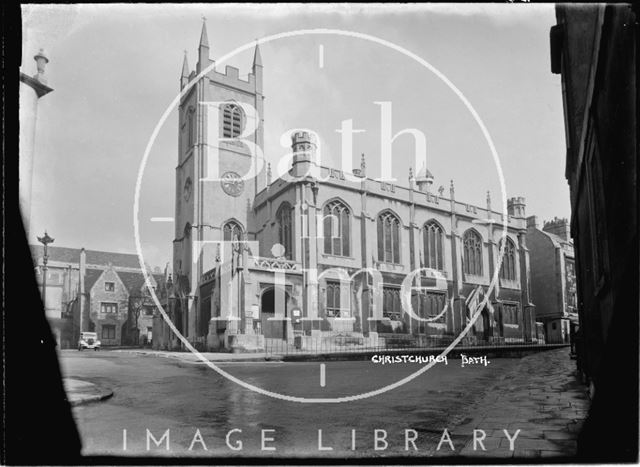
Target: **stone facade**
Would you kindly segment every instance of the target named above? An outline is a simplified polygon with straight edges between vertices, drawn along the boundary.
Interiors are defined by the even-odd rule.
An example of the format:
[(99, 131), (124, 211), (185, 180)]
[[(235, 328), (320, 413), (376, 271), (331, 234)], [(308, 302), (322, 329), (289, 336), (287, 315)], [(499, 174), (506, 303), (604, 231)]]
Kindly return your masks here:
[[(227, 66), (224, 74), (211, 69), (198, 81), (193, 78), (211, 64), (206, 28), (203, 24), (196, 71), (190, 72), (185, 58), (180, 84), (183, 93), (179, 110), (179, 150), (176, 174), (174, 277), (166, 299), (168, 313), (176, 327), (189, 342), (201, 349), (261, 350), (273, 344), (303, 348), (346, 340), (370, 346), (386, 345), (403, 339), (421, 343), (448, 343), (466, 327), (475, 304), (483, 301), (494, 273), (500, 248), (502, 214), (492, 210), (490, 196), (483, 207), (457, 201), (452, 181), (446, 197), (443, 187), (432, 193), (433, 176), (424, 166), (415, 177), (410, 172), (406, 183), (388, 183), (367, 178), (364, 154), (360, 168), (348, 174), (338, 169), (316, 165), (314, 135), (307, 132), (292, 133), (291, 170), (273, 181), (270, 168), (258, 167), (258, 176), (242, 181), (237, 175), (247, 173), (252, 161), (248, 144), (232, 139), (236, 108), (248, 103), (257, 109), (261, 119), (249, 142), (262, 149), (264, 118), (262, 80), (263, 67), (259, 49), (256, 45), (253, 67), (246, 80), (239, 78), (238, 69)], [(517, 197), (509, 200), (506, 241), (510, 273), (502, 275), (467, 337), (467, 342), (531, 342), (536, 339), (535, 312), (530, 296), (529, 253), (526, 243), (525, 199)], [(219, 102), (220, 141), (208, 141), (206, 105), (202, 101)], [(167, 337), (153, 341), (159, 349), (179, 345), (161, 319), (154, 326), (154, 335)], [(204, 168), (215, 145), (220, 180), (206, 180), (210, 174)], [(401, 306), (403, 285), (416, 288), (406, 295), (416, 311), (413, 316)], [(247, 123), (247, 116), (238, 111), (239, 126)], [(332, 230), (330, 241), (322, 232)]]
[(571, 235), (575, 242), (580, 326), (576, 341), (578, 370), (591, 385), (593, 404), (578, 443), (578, 460), (597, 459), (603, 462), (636, 462), (638, 457), (638, 378), (639, 366), (638, 331), (639, 327), (638, 208), (638, 54), (640, 47), (638, 24), (640, 4), (557, 4), (556, 9), (557, 24), (550, 29), (552, 72), (561, 75), (562, 94), (558, 88), (558, 98), (563, 98), (566, 135), (566, 177), (570, 188), (571, 206)]
[[(129, 292), (123, 284), (113, 266), (109, 266), (101, 275), (90, 290), (90, 318), (94, 326), (99, 338), (103, 346), (121, 345), (122, 327), (128, 319)], [(112, 285), (112, 288), (106, 284)]]
[(565, 219), (556, 219), (544, 223), (541, 230), (536, 216), (532, 216), (527, 219), (527, 241), (531, 254), (531, 271), (532, 293), (533, 300), (536, 305), (536, 319), (543, 323), (547, 343), (570, 343), (571, 321), (577, 324), (577, 294), (575, 260), (573, 242), (569, 233), (569, 221)]

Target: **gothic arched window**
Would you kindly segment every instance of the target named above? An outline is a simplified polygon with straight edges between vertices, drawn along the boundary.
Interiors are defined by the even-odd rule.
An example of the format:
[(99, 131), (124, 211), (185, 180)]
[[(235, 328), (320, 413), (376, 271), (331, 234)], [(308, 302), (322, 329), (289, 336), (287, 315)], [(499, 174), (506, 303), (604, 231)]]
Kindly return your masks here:
[(516, 270), (516, 248), (514, 242), (510, 239), (508, 237), (505, 246), (503, 259), (500, 271), (500, 278), (506, 280), (514, 281), (517, 279)]
[(444, 236), (442, 227), (436, 222), (432, 220), (424, 224), (423, 229), (424, 266), (425, 267), (440, 270), (444, 270)]
[(230, 220), (224, 224), (223, 229), (223, 239), (225, 242), (229, 241), (242, 240), (243, 230), (239, 223), (233, 220)]
[(350, 212), (346, 205), (340, 201), (336, 200), (329, 203), (324, 207), (323, 214), (324, 253), (339, 256), (350, 256)]
[(285, 249), (285, 253), (284, 256), (288, 259), (292, 259), (293, 248), (292, 235), (293, 228), (292, 227), (292, 206), (286, 202), (281, 204), (276, 213), (276, 219), (278, 226), (279, 243), (283, 245)]
[(464, 254), (463, 258), (464, 264), (464, 271), (466, 274), (479, 276), (483, 275), (483, 244), (482, 239), (476, 231), (472, 230), (468, 230), (463, 237), (463, 244)]
[(238, 137), (241, 133), (243, 122), (243, 113), (241, 108), (235, 104), (226, 104), (223, 109), (223, 138), (231, 138)]
[(378, 253), (378, 260), (382, 262), (400, 264), (400, 222), (397, 216), (390, 211), (385, 211), (378, 216), (377, 223)]

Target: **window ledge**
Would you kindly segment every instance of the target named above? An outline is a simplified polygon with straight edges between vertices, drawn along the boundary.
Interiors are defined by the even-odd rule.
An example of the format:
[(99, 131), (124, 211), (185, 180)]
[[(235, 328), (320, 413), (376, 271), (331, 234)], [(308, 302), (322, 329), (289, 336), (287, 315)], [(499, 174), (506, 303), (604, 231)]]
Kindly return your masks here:
[(500, 279), (499, 282), (501, 288), (515, 289), (519, 290), (520, 288), (520, 284), (518, 280), (512, 280)]
[(376, 261), (376, 265), (379, 269), (386, 270), (396, 271), (397, 270), (404, 270), (404, 265), (399, 263), (390, 263), (388, 262)]
[(345, 256), (337, 255), (326, 253), (321, 253), (322, 257), (327, 258), (331, 258), (345, 260), (355, 260), (356, 258), (352, 256)]
[(484, 283), (488, 281), (488, 280), (489, 279), (482, 275), (476, 275), (466, 274), (465, 272), (463, 282), (482, 283)]

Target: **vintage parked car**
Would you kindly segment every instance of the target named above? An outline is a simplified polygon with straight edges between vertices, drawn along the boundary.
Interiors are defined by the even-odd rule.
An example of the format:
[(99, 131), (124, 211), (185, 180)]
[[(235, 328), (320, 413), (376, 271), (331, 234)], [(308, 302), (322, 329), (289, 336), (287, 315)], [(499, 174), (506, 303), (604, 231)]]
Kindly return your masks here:
[(78, 350), (81, 351), (85, 349), (93, 349), (96, 351), (100, 349), (101, 343), (97, 338), (97, 333), (93, 332), (82, 332), (78, 344)]

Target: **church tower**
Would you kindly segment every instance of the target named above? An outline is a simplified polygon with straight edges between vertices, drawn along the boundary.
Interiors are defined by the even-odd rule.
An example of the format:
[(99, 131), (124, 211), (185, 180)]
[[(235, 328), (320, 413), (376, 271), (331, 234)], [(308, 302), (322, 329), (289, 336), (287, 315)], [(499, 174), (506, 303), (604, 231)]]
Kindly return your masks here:
[[(253, 201), (260, 187), (258, 181), (264, 179), (262, 162), (252, 155), (251, 145), (260, 149), (257, 154), (262, 155), (264, 137), (262, 63), (259, 47), (255, 47), (251, 72), (241, 78), (238, 68), (226, 65), (224, 72), (217, 71), (211, 58), (206, 24), (203, 20), (195, 70), (191, 71), (185, 53), (180, 80), (181, 97), (179, 106), (178, 141), (178, 158), (176, 170), (174, 259), (173, 264), (176, 286), (183, 304), (180, 314), (181, 325), (176, 323), (191, 342), (199, 333), (199, 328), (205, 324), (197, 322), (198, 288), (202, 275), (216, 266), (220, 260), (228, 261), (230, 250), (212, 243), (239, 238), (255, 240), (255, 227), (253, 221)], [(216, 125), (218, 140), (209, 141), (209, 137), (216, 134)]]

